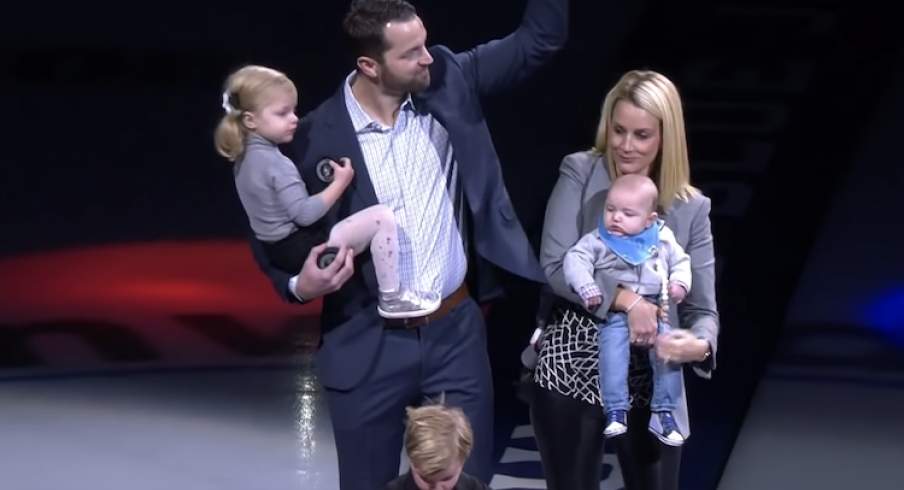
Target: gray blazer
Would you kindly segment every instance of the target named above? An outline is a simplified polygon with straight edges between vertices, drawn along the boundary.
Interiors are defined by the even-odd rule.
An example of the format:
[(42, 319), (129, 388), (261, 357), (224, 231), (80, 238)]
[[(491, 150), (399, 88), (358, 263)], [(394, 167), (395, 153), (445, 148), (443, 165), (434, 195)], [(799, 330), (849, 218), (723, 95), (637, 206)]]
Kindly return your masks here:
[[(560, 175), (547, 205), (541, 244), (540, 261), (551, 287), (556, 294), (578, 305), (582, 304), (580, 298), (566, 283), (562, 268), (565, 254), (584, 235), (596, 230), (611, 182), (601, 157), (591, 152), (580, 152), (567, 155), (560, 166)], [(711, 361), (705, 366), (694, 366), (695, 373), (707, 379), (715, 367), (719, 326), (715, 289), (715, 260), (710, 218), (711, 200), (699, 193), (687, 202), (676, 200), (671, 210), (659, 216), (673, 232), (678, 242), (691, 257), (692, 285), (690, 293), (683, 303), (670, 309), (672, 325), (688, 329), (697, 337), (708, 341), (711, 347)], [(599, 271), (594, 277), (603, 294), (603, 302), (594, 314), (604, 319), (619, 282)], [(682, 392), (675, 418), (685, 434), (689, 434), (685, 398)]]

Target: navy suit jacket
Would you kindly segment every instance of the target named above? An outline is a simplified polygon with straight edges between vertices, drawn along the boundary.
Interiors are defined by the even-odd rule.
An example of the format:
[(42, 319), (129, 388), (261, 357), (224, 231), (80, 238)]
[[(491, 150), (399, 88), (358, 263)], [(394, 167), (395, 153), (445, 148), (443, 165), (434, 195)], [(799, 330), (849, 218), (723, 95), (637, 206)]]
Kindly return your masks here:
[[(481, 98), (510, 87), (523, 80), (550, 59), (566, 43), (568, 26), (568, 0), (530, 0), (521, 25), (513, 34), (461, 53), (455, 53), (443, 46), (432, 46), (431, 83), (427, 90), (413, 96), (415, 110), (431, 113), (448, 131), (458, 166), (460, 184), (464, 192), (468, 215), (469, 285), (479, 301), (484, 301), (502, 293), (492, 275), (496, 267), (530, 280), (545, 283), (546, 279), (513, 208), (504, 184), (499, 163), (481, 107)], [(324, 297), (322, 317), (323, 337), (317, 360), (320, 381), (327, 387), (342, 390), (351, 389), (362, 380), (372, 364), (379, 348), (383, 321), (376, 312), (376, 278), (370, 254), (365, 251), (355, 259), (356, 274), (338, 291)], [(356, 169), (355, 178), (341, 199), (324, 218), (330, 226), (351, 214), (378, 203), (344, 99), (344, 90), (341, 86), (337, 93), (301, 120), (293, 144), (294, 156), (302, 177), (312, 194), (323, 191), (325, 185), (315, 174), (316, 165), (322, 159), (348, 157)], [(259, 266), (270, 278), (278, 292), (289, 301), (297, 301), (287, 287), (290, 275), (271, 266), (259, 241), (252, 239), (251, 246)]]

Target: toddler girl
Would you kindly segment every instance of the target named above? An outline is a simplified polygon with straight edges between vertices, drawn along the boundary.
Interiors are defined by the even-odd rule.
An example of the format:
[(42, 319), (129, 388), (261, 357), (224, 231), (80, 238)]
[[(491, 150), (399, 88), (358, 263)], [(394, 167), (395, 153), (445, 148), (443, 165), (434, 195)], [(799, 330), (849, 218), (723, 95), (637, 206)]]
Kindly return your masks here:
[(246, 66), (231, 75), (227, 80), (222, 104), (225, 113), (215, 133), (216, 148), (221, 155), (233, 162), (236, 189), (256, 237), (262, 242), (269, 258), (275, 266), (292, 274), (298, 274), (312, 247), (325, 242), (331, 247), (346, 246), (358, 254), (368, 246), (372, 254), (378, 285), (378, 311), (381, 316), (394, 319), (424, 316), (436, 311), (442, 301), (438, 292), (413, 292), (401, 285), (398, 273), (399, 251), (395, 217), (386, 205), (375, 205), (350, 216), (328, 230), (321, 219), (336, 202), (352, 180), (355, 173), (349, 160), (343, 159), (341, 163), (331, 162), (333, 181), (323, 192), (310, 196), (294, 163), (281, 153), (277, 145), (292, 142), (299, 118), (295, 114), (297, 99), (297, 89), (284, 73), (261, 66)]

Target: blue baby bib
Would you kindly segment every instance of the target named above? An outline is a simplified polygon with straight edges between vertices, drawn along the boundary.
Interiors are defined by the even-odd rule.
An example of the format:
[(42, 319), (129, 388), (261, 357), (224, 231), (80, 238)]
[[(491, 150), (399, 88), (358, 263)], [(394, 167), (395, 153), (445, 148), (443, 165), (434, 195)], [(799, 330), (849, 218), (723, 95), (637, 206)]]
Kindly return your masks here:
[(639, 266), (652, 257), (659, 243), (659, 232), (664, 223), (659, 220), (642, 232), (632, 236), (619, 236), (613, 235), (606, 230), (603, 220), (599, 220), (598, 231), (599, 235), (608, 248), (613, 251), (616, 255), (629, 264), (635, 266)]

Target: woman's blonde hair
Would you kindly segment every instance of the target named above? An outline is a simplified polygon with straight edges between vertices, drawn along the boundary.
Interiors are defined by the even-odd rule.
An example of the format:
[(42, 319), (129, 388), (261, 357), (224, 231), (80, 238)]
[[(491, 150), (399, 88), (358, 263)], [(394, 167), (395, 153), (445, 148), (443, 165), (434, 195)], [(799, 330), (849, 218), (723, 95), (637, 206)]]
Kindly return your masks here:
[(470, 455), (473, 445), (473, 436), (471, 426), (466, 416), (460, 409), (446, 406), (440, 403), (413, 408), (408, 408), (405, 438), (406, 451), (411, 464), (423, 478), (431, 478), (445, 471), (457, 463), (464, 463)]
[(248, 130), (242, 120), (243, 116), (248, 112), (258, 111), (266, 101), (267, 92), (275, 88), (283, 89), (290, 92), (293, 96), (297, 96), (297, 90), (293, 82), (283, 73), (273, 69), (261, 66), (250, 65), (242, 68), (231, 74), (225, 82), (223, 97), (223, 109), (225, 113), (215, 131), (215, 144), (218, 153), (230, 161), (235, 161), (244, 152), (245, 144), (244, 140)]
[(660, 121), (661, 147), (650, 175), (659, 189), (659, 206), (664, 210), (669, 210), (675, 199), (686, 201), (699, 191), (690, 185), (690, 173), (685, 124), (681, 99), (675, 86), (667, 77), (655, 71), (633, 70), (626, 73), (608, 93), (604, 102), (593, 151), (605, 158), (610, 177), (613, 182), (621, 175), (613, 161), (613, 150), (609, 143), (609, 133), (615, 107), (618, 102), (624, 100), (650, 113)]

